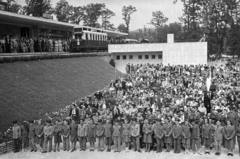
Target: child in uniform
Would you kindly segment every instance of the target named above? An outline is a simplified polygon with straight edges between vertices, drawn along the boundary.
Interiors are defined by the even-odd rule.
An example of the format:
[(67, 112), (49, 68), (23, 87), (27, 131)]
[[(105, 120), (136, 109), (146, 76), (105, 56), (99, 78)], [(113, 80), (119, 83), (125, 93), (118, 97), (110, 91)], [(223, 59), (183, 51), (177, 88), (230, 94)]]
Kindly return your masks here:
[(63, 150), (65, 151), (69, 151), (70, 149), (70, 143), (69, 139), (70, 131), (70, 127), (67, 120), (65, 118), (64, 123), (64, 124), (62, 128), (62, 133), (61, 134), (63, 138)]
[(129, 148), (130, 136), (130, 123), (129, 125), (127, 118), (126, 120), (125, 118), (124, 123), (122, 126), (122, 143), (124, 143), (126, 153), (127, 152), (129, 152)]
[(112, 137), (112, 126), (110, 122), (110, 120), (106, 120), (106, 124), (102, 127), (104, 127), (104, 132), (105, 140), (107, 147), (107, 152), (111, 152)]
[(102, 120), (100, 119), (99, 118), (98, 123), (96, 127), (96, 137), (98, 141), (98, 151), (104, 151), (104, 128), (102, 124)]
[(96, 140), (95, 142), (96, 138), (96, 127), (92, 118), (91, 120), (89, 120), (88, 128), (87, 129), (87, 133), (88, 141), (90, 144), (90, 151), (94, 151), (95, 147), (94, 149), (95, 145)]
[(122, 130), (121, 125), (120, 125), (118, 120), (115, 120), (115, 125), (113, 127), (113, 133), (112, 135), (114, 143), (115, 149), (114, 153), (115, 152), (120, 152), (121, 150), (120, 151), (121, 147), (121, 135), (122, 131), (121, 133)]

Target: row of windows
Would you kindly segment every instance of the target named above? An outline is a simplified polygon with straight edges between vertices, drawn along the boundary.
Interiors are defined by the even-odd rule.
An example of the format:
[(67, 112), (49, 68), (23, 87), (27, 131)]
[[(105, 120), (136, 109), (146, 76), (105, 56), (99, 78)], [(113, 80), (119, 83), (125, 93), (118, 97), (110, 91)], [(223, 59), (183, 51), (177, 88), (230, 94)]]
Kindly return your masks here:
[(84, 35), (80, 34), (75, 34), (75, 39), (90, 40), (103, 41), (107, 41), (107, 35), (96, 34), (84, 33), (82, 34)]
[[(105, 35), (89, 34), (85, 33), (86, 35), (86, 40), (92, 40), (103, 41), (107, 41), (107, 36)], [(88, 35), (89, 35), (89, 36), (88, 37)]]
[[(138, 59), (143, 59), (143, 57), (146, 59), (151, 59), (149, 58), (153, 59), (157, 59), (155, 58), (162, 59), (162, 54), (159, 54), (156, 58), (156, 55), (138, 55)], [(117, 55), (116, 58), (116, 60), (121, 60), (121, 55)], [(127, 59), (127, 55), (122, 55), (122, 59), (125, 60)], [(131, 60), (133, 59), (133, 55), (128, 55), (128, 59)]]

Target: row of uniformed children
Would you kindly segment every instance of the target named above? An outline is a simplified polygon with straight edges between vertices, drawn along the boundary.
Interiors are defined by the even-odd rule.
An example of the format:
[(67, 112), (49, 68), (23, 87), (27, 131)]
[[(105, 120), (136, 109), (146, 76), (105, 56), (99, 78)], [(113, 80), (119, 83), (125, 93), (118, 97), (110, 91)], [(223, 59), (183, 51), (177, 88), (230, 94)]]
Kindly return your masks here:
[(214, 144), (216, 151), (216, 155), (220, 155), (222, 145), (228, 149), (228, 155), (233, 155), (233, 151), (235, 143), (236, 135), (239, 143), (240, 139), (240, 126), (236, 127), (232, 126), (230, 121), (227, 121), (227, 126), (222, 126), (218, 120), (215, 125), (214, 125), (206, 119), (201, 127), (194, 120), (191, 124), (186, 121), (180, 124), (178, 120), (174, 122), (166, 119), (165, 121), (156, 120), (156, 123), (149, 122), (146, 119), (143, 124), (139, 124), (134, 118), (130, 124), (126, 118), (123, 123), (117, 120), (116, 120), (112, 126), (110, 119), (104, 123), (100, 120), (95, 124), (93, 119), (85, 120), (81, 119), (79, 124), (75, 121), (73, 119), (69, 125), (68, 120), (64, 120), (63, 124), (57, 120), (53, 126), (48, 119), (45, 126), (43, 126), (40, 120), (36, 126), (33, 121), (29, 121), (28, 128), (24, 125), (20, 127), (15, 123), (12, 129), (15, 148), (15, 152), (19, 151), (19, 143), (18, 139), (21, 139), (22, 143), (22, 148), (25, 149), (28, 141), (30, 145), (31, 151), (37, 151), (39, 148), (43, 153), (52, 151), (52, 138), (54, 141), (54, 151), (60, 151), (59, 146), (63, 141), (63, 151), (70, 151), (70, 141), (71, 143), (71, 152), (75, 151), (77, 140), (79, 143), (80, 151), (85, 151), (87, 147), (85, 143), (90, 142), (90, 151), (94, 151), (96, 140), (98, 145), (97, 144), (98, 151), (104, 151), (106, 146), (107, 151), (111, 152), (112, 141), (114, 145), (114, 152), (120, 152), (123, 146), (127, 153), (132, 146), (131, 143), (133, 144), (133, 150), (140, 152), (141, 140), (145, 145), (145, 151), (150, 152), (151, 148), (156, 145), (156, 153), (162, 152), (164, 146), (166, 148), (166, 152), (170, 152), (171, 148), (174, 147), (174, 153), (180, 153), (183, 147), (186, 154), (189, 154), (191, 148), (194, 154), (195, 153), (201, 154), (199, 150), (201, 146), (201, 139), (203, 144), (205, 147), (205, 154), (210, 154), (210, 147)]

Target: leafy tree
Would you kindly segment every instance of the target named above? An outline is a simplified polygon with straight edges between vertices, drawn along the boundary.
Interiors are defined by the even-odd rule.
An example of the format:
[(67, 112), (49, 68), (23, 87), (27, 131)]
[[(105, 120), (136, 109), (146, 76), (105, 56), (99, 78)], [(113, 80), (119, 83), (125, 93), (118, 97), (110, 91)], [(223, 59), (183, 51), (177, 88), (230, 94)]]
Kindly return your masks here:
[(28, 15), (32, 14), (34, 16), (38, 17), (42, 17), (44, 13), (50, 12), (49, 13), (53, 12), (52, 11), (51, 2), (51, 0), (25, 0), (26, 5), (24, 7), (24, 13)]
[(83, 22), (84, 16), (84, 8), (80, 6), (76, 7), (74, 7), (69, 11), (71, 11), (70, 15), (69, 20), (76, 24), (79, 24), (82, 20)]
[(162, 27), (168, 20), (168, 18), (164, 16), (162, 12), (160, 11), (154, 11), (156, 12), (152, 12), (152, 18), (150, 24), (154, 25), (157, 29), (157, 27)]
[[(11, 12), (18, 13), (19, 13), (22, 8), (23, 7), (14, 0), (7, 0), (5, 1), (7, 5), (6, 8), (7, 6), (6, 10)], [(1, 3), (3, 1), (1, 0), (0, 0)]]
[(22, 11), (22, 6), (21, 5), (17, 3), (13, 3), (10, 7), (9, 5), (9, 11), (16, 13), (20, 13), (21, 9)]
[(127, 28), (124, 24), (120, 24), (117, 28), (118, 31), (126, 33), (128, 32)]
[(97, 22), (102, 13), (102, 10), (105, 8), (105, 4), (103, 3), (90, 3), (92, 4), (88, 4), (88, 5), (83, 7), (84, 13), (83, 22), (84, 20), (84, 25), (86, 25), (92, 27), (100, 27), (100, 24)]
[(110, 28), (110, 30), (114, 30), (115, 29), (113, 24), (109, 21), (112, 16), (115, 16), (115, 13), (107, 8), (103, 9), (101, 14), (102, 18), (102, 28), (109, 30)]
[(137, 11), (136, 7), (134, 7), (131, 5), (127, 6), (123, 6), (122, 11), (123, 19), (125, 23), (127, 29), (127, 33), (129, 33), (129, 27), (131, 18), (131, 14)]
[(57, 4), (55, 8), (55, 13), (57, 17), (58, 21), (67, 22), (68, 22), (70, 15), (71, 12), (70, 12), (73, 8), (73, 7), (69, 5), (69, 3), (65, 0), (59, 0), (61, 1), (57, 2)]

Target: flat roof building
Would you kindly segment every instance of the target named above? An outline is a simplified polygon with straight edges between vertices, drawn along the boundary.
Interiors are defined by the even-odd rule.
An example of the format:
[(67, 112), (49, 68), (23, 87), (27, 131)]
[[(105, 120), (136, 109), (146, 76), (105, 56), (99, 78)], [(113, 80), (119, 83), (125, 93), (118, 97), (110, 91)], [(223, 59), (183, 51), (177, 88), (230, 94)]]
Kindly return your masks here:
[(136, 65), (137, 64), (147, 64), (145, 63), (154, 64), (158, 64), (169, 65), (167, 64), (176, 65), (186, 65), (207, 64), (207, 42), (190, 42), (178, 43), (174, 43), (174, 35), (169, 33), (168, 38), (168, 43), (147, 43), (141, 44), (143, 43), (137, 44), (109, 44), (108, 48), (108, 52), (112, 54), (112, 56), (115, 61), (115, 65), (117, 69), (124, 73), (126, 72), (125, 68), (128, 63)]

